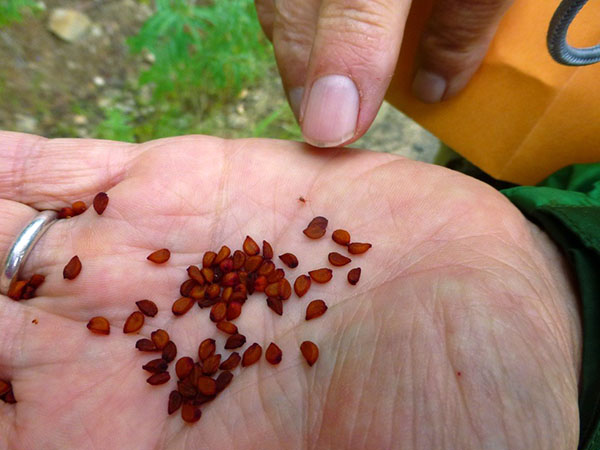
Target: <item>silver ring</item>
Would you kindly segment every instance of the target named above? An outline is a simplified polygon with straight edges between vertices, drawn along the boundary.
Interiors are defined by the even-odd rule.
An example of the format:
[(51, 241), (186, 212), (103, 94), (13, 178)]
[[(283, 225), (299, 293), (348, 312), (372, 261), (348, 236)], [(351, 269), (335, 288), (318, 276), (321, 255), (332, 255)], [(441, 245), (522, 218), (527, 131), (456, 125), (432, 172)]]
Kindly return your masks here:
[(9, 250), (4, 260), (2, 271), (0, 275), (0, 293), (6, 296), (13, 281), (16, 280), (21, 266), (23, 265), (34, 246), (39, 239), (57, 219), (58, 214), (56, 211), (46, 210), (41, 212), (27, 225), (23, 229), (16, 238)]

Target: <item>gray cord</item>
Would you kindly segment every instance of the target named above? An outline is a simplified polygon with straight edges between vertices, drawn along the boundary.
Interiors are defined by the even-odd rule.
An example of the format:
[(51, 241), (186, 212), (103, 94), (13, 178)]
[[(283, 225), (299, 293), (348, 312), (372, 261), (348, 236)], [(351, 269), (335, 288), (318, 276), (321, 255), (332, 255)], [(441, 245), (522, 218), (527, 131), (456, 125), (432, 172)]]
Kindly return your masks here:
[(547, 44), (549, 52), (555, 61), (564, 65), (577, 66), (588, 65), (596, 63), (600, 61), (600, 44), (592, 47), (578, 48), (570, 46), (566, 41), (568, 29), (575, 17), (587, 2), (589, 0), (563, 0), (552, 17), (547, 36)]

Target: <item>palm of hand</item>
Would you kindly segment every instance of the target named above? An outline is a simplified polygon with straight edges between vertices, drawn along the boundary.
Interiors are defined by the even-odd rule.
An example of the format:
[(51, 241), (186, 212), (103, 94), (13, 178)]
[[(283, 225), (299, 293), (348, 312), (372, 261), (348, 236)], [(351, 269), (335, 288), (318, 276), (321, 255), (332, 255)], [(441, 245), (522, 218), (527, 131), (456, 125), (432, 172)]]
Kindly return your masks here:
[[(81, 216), (54, 224), (37, 246), (25, 270), (48, 274), (37, 298), (20, 304), (4, 298), (0, 323), (10, 324), (0, 352), (0, 375), (11, 377), (19, 404), (1, 405), (0, 430), (12, 447), (80, 448), (231, 448), (479, 448), (487, 446), (533, 447), (544, 437), (534, 429), (562, 425), (557, 446), (576, 442), (577, 330), (565, 280), (546, 261), (558, 257), (555, 249), (529, 226), (501, 196), (480, 183), (449, 171), (387, 155), (347, 151), (317, 152), (293, 143), (262, 141), (227, 142), (208, 138), (182, 138), (146, 144), (139, 149), (120, 148), (106, 157), (98, 175), (76, 181), (62, 200), (89, 199), (99, 190), (108, 189), (110, 204), (101, 218), (91, 209)], [(203, 252), (225, 245), (239, 249), (246, 234), (271, 242), (276, 255), (289, 251), (299, 256), (300, 267), (285, 272), (292, 283), (299, 274), (328, 265), (326, 253), (342, 249), (328, 238), (334, 228), (347, 228), (355, 240), (372, 242), (373, 248), (344, 268), (335, 269), (331, 283), (313, 286), (303, 299), (289, 298), (281, 318), (268, 309), (260, 293), (250, 298), (236, 323), (248, 340), (266, 346), (273, 340), (283, 349), (283, 362), (275, 368), (265, 362), (235, 372), (234, 381), (216, 400), (204, 406), (202, 419), (194, 427), (166, 414), (167, 400), (175, 375), (167, 386), (150, 387), (140, 366), (157, 355), (135, 351), (134, 342), (159, 327), (167, 330), (178, 347), (178, 356), (196, 356), (199, 341), (213, 336), (222, 355), (225, 335), (214, 328), (207, 311), (194, 308), (180, 319), (169, 312), (188, 265), (200, 263)], [(159, 307), (159, 315), (148, 319), (139, 336), (123, 335), (121, 326), (141, 298), (153, 299)], [(319, 241), (308, 240), (300, 231), (317, 214), (329, 218), (328, 235)], [(314, 367), (308, 368), (297, 347), (304, 339), (318, 343), (322, 355)], [(107, 316), (112, 326), (110, 337), (91, 335), (84, 325), (94, 315)], [(330, 308), (323, 317), (306, 323), (303, 315), (309, 300), (322, 297)], [(62, 266), (76, 253), (84, 268), (74, 281), (62, 280)], [(171, 249), (171, 259), (160, 267), (145, 260), (150, 251), (164, 247)], [(362, 280), (352, 288), (345, 279), (349, 267), (362, 266)]]

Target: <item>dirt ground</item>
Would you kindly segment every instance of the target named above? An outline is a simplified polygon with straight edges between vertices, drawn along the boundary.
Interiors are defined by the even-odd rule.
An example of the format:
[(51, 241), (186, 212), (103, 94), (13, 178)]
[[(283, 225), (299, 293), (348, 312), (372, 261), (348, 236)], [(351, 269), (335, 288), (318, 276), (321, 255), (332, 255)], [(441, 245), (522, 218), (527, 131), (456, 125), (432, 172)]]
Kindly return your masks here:
[[(148, 4), (134, 0), (44, 0), (43, 10), (19, 23), (0, 29), (0, 128), (38, 134), (50, 137), (94, 137), (98, 125), (103, 119), (106, 108), (116, 106), (127, 114), (135, 115), (140, 104), (140, 98), (148, 100), (149, 93), (137, 85), (138, 71), (152, 63), (145, 55), (131, 55), (125, 42), (126, 37), (133, 35), (152, 12)], [(384, 104), (372, 128), (355, 146), (379, 151), (390, 152), (425, 161), (432, 161), (439, 144), (437, 139), (389, 105)], [(278, 76), (274, 73), (257, 86), (251, 87), (242, 99), (237, 98), (224, 108), (222, 120), (216, 120), (210, 134), (227, 137), (244, 135), (244, 130), (252, 129), (254, 118), (266, 117), (273, 109), (281, 106), (285, 102)], [(66, 42), (56, 37), (47, 28), (49, 13), (55, 8), (72, 8), (87, 14), (93, 23), (84, 36), (73, 42)], [(152, 108), (151, 104), (143, 107)]]

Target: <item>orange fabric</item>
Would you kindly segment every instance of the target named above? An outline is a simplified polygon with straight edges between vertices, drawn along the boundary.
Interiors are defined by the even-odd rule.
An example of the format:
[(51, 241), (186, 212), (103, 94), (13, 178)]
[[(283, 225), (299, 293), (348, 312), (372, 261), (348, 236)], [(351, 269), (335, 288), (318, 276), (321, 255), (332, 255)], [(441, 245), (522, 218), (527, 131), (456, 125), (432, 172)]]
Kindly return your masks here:
[[(522, 184), (534, 184), (568, 164), (600, 161), (600, 63), (582, 67), (566, 67), (553, 61), (546, 49), (546, 35), (549, 22), (558, 4), (559, 0), (517, 0), (502, 21), (499, 30), (481, 67), (465, 90), (455, 98), (435, 105), (427, 105), (414, 98), (410, 92), (415, 56), (421, 31), (431, 10), (432, 0), (417, 0), (413, 3), (397, 70), (387, 95), (387, 100), (408, 115), (466, 158), (496, 178)], [(568, 37), (570, 45), (589, 46), (600, 43), (600, 1), (592, 0), (583, 9), (570, 28)]]

